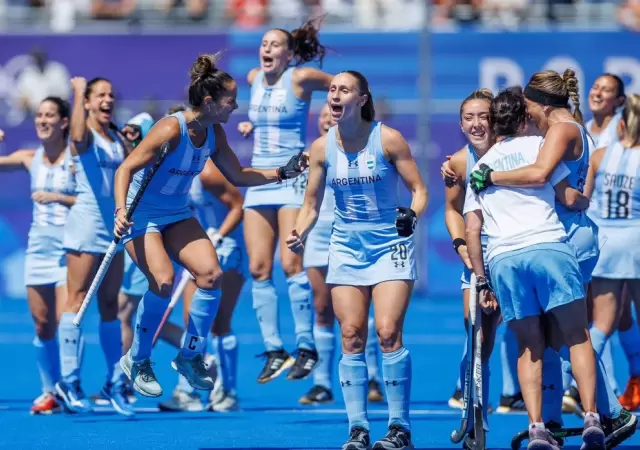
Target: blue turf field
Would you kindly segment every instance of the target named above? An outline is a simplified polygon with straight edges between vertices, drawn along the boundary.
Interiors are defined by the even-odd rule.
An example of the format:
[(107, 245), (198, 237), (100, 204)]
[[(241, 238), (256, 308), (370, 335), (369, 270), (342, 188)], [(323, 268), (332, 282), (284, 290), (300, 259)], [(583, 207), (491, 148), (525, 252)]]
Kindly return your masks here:
[[(135, 418), (127, 419), (104, 407), (95, 414), (83, 416), (58, 415), (47, 417), (31, 417), (28, 412), (31, 402), (39, 393), (39, 380), (34, 360), (33, 329), (26, 302), (0, 301), (0, 355), (3, 361), (0, 376), (0, 449), (127, 449), (131, 448), (220, 449), (230, 448), (289, 449), (338, 449), (347, 437), (347, 421), (339, 389), (335, 390), (337, 398), (333, 405), (322, 407), (301, 407), (296, 401), (311, 385), (311, 380), (290, 383), (283, 377), (266, 385), (258, 385), (255, 380), (264, 362), (253, 356), (264, 351), (246, 288), (233, 321), (240, 344), (239, 392), (242, 411), (233, 413), (159, 413), (156, 408), (157, 402), (146, 399), (136, 402), (139, 412)], [(446, 402), (453, 389), (463, 342), (460, 299), (413, 299), (405, 328), (406, 346), (413, 354), (413, 400), (412, 404), (413, 440), (417, 448), (458, 448), (449, 442), (449, 432), (459, 424), (459, 412), (449, 409)], [(85, 322), (87, 344), (83, 372), (83, 385), (88, 395), (98, 391), (104, 380), (105, 366), (98, 340), (95, 304)], [(490, 448), (508, 448), (512, 434), (527, 426), (526, 415), (490, 415), (491, 432), (488, 436)], [(155, 349), (156, 372), (168, 398), (177, 378), (169, 364), (175, 352), (162, 342)], [(386, 431), (386, 405), (369, 407), (373, 440), (381, 437)], [(293, 327), (286, 295), (282, 292), (281, 313), (285, 342), (290, 345), (294, 342)], [(495, 405), (498, 401), (501, 379), (498, 352), (494, 352), (491, 403)], [(623, 387), (626, 380), (626, 363), (620, 350), (616, 349), (617, 374)], [(640, 432), (619, 448), (640, 449)], [(581, 420), (566, 415), (566, 425), (579, 426)], [(571, 438), (566, 448), (579, 448), (579, 439)]]

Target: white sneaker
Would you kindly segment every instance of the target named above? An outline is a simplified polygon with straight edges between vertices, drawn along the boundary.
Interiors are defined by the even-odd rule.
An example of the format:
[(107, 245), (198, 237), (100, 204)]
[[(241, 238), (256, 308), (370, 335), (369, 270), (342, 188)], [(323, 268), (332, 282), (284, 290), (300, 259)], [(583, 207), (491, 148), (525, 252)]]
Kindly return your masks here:
[(215, 403), (213, 402), (208, 405), (208, 409), (212, 411), (219, 412), (225, 412), (236, 411), (239, 409), (237, 395), (235, 392), (231, 391), (229, 392), (222, 392)]
[(148, 397), (158, 397), (163, 394), (163, 390), (157, 380), (154, 372), (152, 368), (152, 364), (150, 358), (139, 362), (135, 362), (131, 359), (130, 352), (127, 352), (120, 360), (120, 365), (123, 371), (130, 380), (132, 380), (134, 389), (141, 394)]
[(172, 396), (170, 399), (159, 404), (159, 409), (163, 411), (169, 411), (176, 412), (180, 411), (185, 412), (200, 412), (204, 410), (204, 407), (200, 399), (200, 396), (196, 393), (188, 393), (176, 388), (173, 392)]

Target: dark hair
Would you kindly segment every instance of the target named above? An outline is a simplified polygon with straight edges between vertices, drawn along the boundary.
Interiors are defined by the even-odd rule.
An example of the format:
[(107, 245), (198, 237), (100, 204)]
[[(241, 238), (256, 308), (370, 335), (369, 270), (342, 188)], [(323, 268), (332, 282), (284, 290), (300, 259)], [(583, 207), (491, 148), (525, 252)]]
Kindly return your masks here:
[(460, 117), (462, 117), (464, 105), (468, 102), (474, 100), (484, 100), (490, 103), (493, 101), (493, 94), (490, 89), (484, 88), (480, 89), (472, 92), (469, 96), (465, 98), (461, 104), (460, 109)]
[[(111, 80), (101, 77), (95, 77), (87, 82), (86, 88), (85, 90), (84, 97), (88, 100), (93, 88), (97, 83), (102, 82), (106, 82), (112, 85)], [(120, 130), (115, 123), (111, 122), (109, 124), (109, 128), (116, 133), (120, 134)]]
[(178, 112), (181, 112), (186, 110), (186, 108), (185, 106), (181, 104), (176, 104), (178, 105), (174, 105), (168, 109), (166, 114), (169, 115), (174, 114)]
[(526, 120), (526, 105), (524, 96), (522, 92), (522, 88), (518, 86), (505, 89), (498, 94), (494, 99), (490, 108), (490, 119), (494, 132), (496, 136), (512, 136), (516, 134), (520, 131)]
[(623, 80), (617, 75), (610, 73), (603, 73), (597, 78), (606, 77), (612, 78), (616, 83), (617, 85), (616, 97), (626, 97), (625, 92), (625, 88)]
[(273, 29), (285, 34), (287, 38), (287, 48), (293, 51), (294, 55), (295, 67), (304, 63), (316, 60), (321, 67), (327, 49), (319, 42), (319, 27), (322, 17), (318, 19), (311, 19), (298, 28), (290, 32), (284, 29), (278, 28)]
[[(70, 119), (71, 109), (70, 104), (66, 101), (59, 97), (55, 96), (49, 96), (42, 100), (40, 104), (47, 102), (50, 102), (55, 104), (57, 108), (59, 116), (63, 119)], [(70, 126), (66, 126), (68, 127), (64, 130), (64, 139), (67, 140), (70, 130)]]
[(352, 70), (348, 70), (343, 72), (349, 74), (354, 77), (357, 81), (359, 91), (361, 95), (366, 94), (368, 97), (367, 102), (362, 106), (361, 113), (361, 118), (366, 121), (370, 122), (375, 120), (375, 110), (373, 98), (372, 94), (369, 87), (368, 81), (363, 74), (357, 71)]
[(191, 81), (189, 86), (188, 93), (189, 103), (195, 108), (200, 107), (207, 96), (212, 97), (214, 101), (218, 99), (219, 95), (227, 90), (228, 83), (233, 82), (233, 78), (227, 73), (221, 70), (216, 67), (216, 61), (220, 58), (220, 53), (214, 54), (202, 54), (196, 59), (189, 72)]

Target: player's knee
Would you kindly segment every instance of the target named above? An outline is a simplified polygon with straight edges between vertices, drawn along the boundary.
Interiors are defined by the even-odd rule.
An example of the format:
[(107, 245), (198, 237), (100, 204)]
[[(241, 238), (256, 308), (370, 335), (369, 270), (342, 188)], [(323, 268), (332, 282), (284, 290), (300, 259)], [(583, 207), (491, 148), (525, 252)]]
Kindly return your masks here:
[(282, 255), (281, 260), (282, 268), (286, 276), (289, 277), (297, 274), (303, 271), (303, 267), (301, 258), (296, 255), (292, 253), (291, 255)]
[(216, 264), (208, 264), (204, 267), (203, 267), (194, 274), (195, 282), (198, 288), (208, 290), (220, 288), (222, 275), (223, 273), (220, 267)]
[(264, 281), (268, 280), (271, 276), (273, 266), (271, 262), (263, 260), (255, 259), (251, 259), (249, 263), (249, 270), (254, 281)]
[(392, 324), (384, 324), (384, 323), (377, 327), (378, 340), (381, 350), (381, 351), (386, 353), (389, 352), (394, 351), (401, 347), (401, 334), (399, 328)]
[(341, 323), (342, 342), (343, 350), (347, 353), (359, 353), (364, 351), (365, 340), (364, 335), (364, 330), (358, 326), (345, 323)]
[(35, 318), (35, 326), (36, 334), (40, 340), (45, 341), (51, 340), (55, 337), (56, 333), (56, 325), (54, 321), (49, 321), (47, 317), (41, 317), (39, 318)]
[(174, 283), (174, 272), (172, 266), (168, 269), (162, 270), (157, 272), (153, 274), (153, 278), (149, 283), (149, 289), (155, 294), (161, 297), (168, 297), (171, 295)]
[(102, 300), (99, 296), (98, 298), (98, 308), (101, 320), (101, 321), (106, 322), (110, 322), (116, 320), (118, 317), (118, 312), (119, 310), (117, 302), (113, 301)]

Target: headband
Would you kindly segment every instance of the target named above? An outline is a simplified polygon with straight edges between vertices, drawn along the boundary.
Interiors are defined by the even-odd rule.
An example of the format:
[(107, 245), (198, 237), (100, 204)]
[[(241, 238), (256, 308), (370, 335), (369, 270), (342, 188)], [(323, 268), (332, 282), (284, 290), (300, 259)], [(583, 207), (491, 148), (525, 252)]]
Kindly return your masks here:
[(550, 94), (546, 93), (527, 85), (524, 90), (524, 96), (528, 99), (532, 101), (543, 105), (561, 108), (569, 108), (569, 102), (568, 104), (569, 97), (560, 95)]

